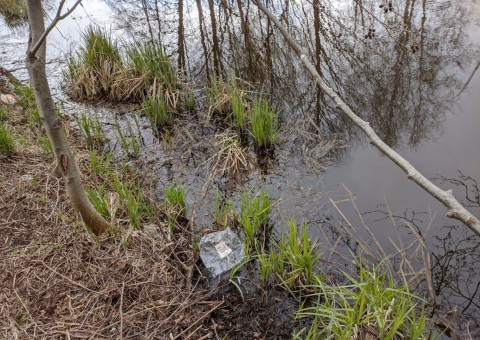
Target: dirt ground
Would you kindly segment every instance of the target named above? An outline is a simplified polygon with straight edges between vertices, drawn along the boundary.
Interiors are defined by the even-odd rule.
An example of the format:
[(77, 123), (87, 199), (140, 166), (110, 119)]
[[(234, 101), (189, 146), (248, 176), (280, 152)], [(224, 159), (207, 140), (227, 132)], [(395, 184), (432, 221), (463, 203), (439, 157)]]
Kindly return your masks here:
[[(8, 124), (16, 139), (16, 149), (11, 157), (0, 156), (0, 294), (0, 339), (217, 339), (224, 338), (247, 339), (289, 339), (296, 324), (292, 317), (297, 303), (284, 292), (276, 289), (269, 292), (258, 290), (241, 294), (236, 286), (227, 282), (214, 288), (197, 282), (205, 280), (196, 255), (185, 241), (188, 237), (181, 232), (167, 240), (155, 228), (135, 230), (125, 243), (125, 230), (95, 239), (88, 233), (69, 204), (61, 177), (56, 171), (53, 156), (35, 143), (39, 131), (33, 129), (25, 111), (17, 105), (10, 107), (11, 113)], [(81, 168), (86, 161), (85, 151), (74, 132), (70, 131), (69, 139), (76, 145), (76, 152)], [(5, 77), (1, 73), (0, 92), (14, 94)], [(187, 269), (187, 264), (178, 262), (185, 258), (195, 259), (193, 280)], [(85, 175), (84, 181), (99, 181), (91, 175)], [(186, 256), (173, 256), (173, 252), (180, 253)]]

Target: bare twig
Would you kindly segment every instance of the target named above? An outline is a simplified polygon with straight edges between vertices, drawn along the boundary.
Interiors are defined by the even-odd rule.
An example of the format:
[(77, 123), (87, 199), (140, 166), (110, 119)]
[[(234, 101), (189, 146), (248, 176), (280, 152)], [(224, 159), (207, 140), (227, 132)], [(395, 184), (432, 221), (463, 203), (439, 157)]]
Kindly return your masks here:
[(61, 12), (65, 3), (65, 0), (61, 0), (55, 16), (51, 23), (50, 24), (39, 39), (34, 46), (29, 52), (30, 56), (34, 56), (40, 47), (45, 41), (46, 38), (51, 31), (56, 25), (57, 23), (65, 18), (72, 13), (75, 9), (81, 2), (83, 0), (77, 0), (75, 3), (65, 14), (61, 15)]

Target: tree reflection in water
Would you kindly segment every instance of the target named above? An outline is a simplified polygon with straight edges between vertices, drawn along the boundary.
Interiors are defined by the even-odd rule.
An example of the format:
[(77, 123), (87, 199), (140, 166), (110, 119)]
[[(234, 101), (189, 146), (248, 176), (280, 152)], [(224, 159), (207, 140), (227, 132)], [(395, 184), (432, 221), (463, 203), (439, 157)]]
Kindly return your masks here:
[[(467, 40), (467, 30), (470, 19), (467, 12), (469, 6), (466, 2), (427, 0), (393, 0), (391, 8), (381, 7), (377, 0), (356, 0), (341, 2), (336, 0), (314, 1), (298, 1), (272, 0), (265, 3), (279, 16), (291, 35), (302, 44), (329, 85), (339, 92), (349, 105), (374, 127), (381, 137), (391, 146), (411, 148), (431, 139), (440, 131), (445, 115), (465, 81), (464, 67), (470, 65), (478, 51)], [(225, 75), (230, 73), (270, 90), (271, 96), (278, 98), (278, 105), (288, 101), (287, 123), (301, 116), (313, 115), (324, 133), (341, 133), (340, 139), (352, 142), (358, 138), (356, 132), (328, 99), (317, 89), (313, 80), (298, 63), (293, 53), (278, 33), (250, 1), (224, 0), (215, 2), (158, 0), (142, 1), (109, 1), (109, 5), (116, 12), (115, 21), (134, 36), (161, 41), (167, 50), (185, 65), (189, 78), (202, 81), (214, 75)], [(184, 15), (179, 24), (179, 9)]]

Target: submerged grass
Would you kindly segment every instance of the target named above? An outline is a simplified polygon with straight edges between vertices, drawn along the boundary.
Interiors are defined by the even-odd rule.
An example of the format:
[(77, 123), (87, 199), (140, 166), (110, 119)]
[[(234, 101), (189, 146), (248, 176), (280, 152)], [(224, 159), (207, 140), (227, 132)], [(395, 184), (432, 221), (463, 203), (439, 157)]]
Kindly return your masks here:
[(406, 281), (399, 286), (395, 284), (393, 277), (388, 271), (382, 272), (380, 268), (367, 269), (359, 262), (358, 267), (358, 277), (355, 278), (346, 274), (348, 284), (340, 286), (332, 286), (317, 277), (315, 283), (311, 286), (316, 292), (309, 297), (315, 301), (313, 306), (300, 308), (297, 314), (298, 317), (314, 317), (315, 321), (310, 329), (305, 329), (297, 334), (296, 338), (308, 339), (329, 338), (350, 339), (368, 336), (378, 339), (427, 339), (429, 333), (425, 313), (422, 307), (425, 302), (410, 292)]

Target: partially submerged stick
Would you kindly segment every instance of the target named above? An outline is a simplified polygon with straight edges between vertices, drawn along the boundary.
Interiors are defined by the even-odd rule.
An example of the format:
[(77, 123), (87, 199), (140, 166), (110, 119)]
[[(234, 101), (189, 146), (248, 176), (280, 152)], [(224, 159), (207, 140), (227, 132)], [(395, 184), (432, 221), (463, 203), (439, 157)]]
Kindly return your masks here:
[(405, 159), (399, 154), (382, 141), (375, 131), (371, 128), (369, 123), (363, 120), (353, 112), (350, 108), (339, 96), (336, 92), (325, 83), (317, 71), (314, 65), (309, 61), (301, 47), (292, 38), (276, 17), (258, 0), (253, 0), (256, 5), (277, 27), (303, 63), (313, 76), (319, 86), (351, 120), (358, 127), (366, 134), (369, 139), (370, 143), (377, 147), (381, 152), (389, 158), (405, 172), (409, 178), (442, 203), (449, 209), (447, 216), (458, 220), (462, 222), (475, 233), (480, 236), (480, 221), (460, 204), (453, 195), (451, 190), (445, 191), (438, 187), (424, 176)]

